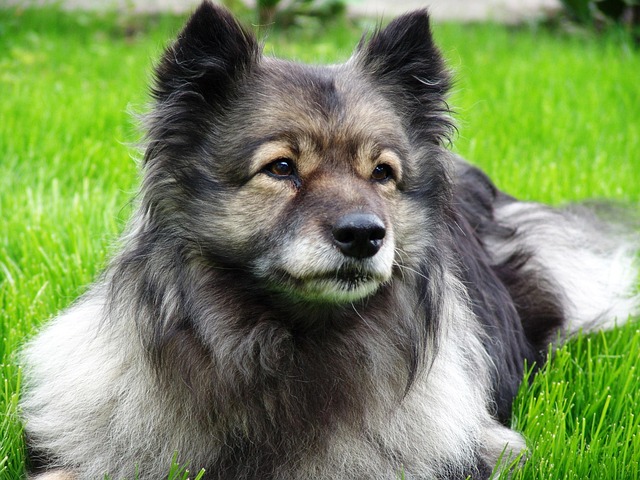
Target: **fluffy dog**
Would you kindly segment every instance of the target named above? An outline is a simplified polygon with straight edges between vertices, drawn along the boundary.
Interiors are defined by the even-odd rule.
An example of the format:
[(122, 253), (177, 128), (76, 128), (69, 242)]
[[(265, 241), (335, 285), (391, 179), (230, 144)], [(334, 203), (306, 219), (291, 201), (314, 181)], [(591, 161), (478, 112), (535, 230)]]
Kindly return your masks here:
[(541, 365), (550, 342), (581, 329), (608, 327), (638, 312), (634, 245), (601, 225), (587, 210), (559, 210), (519, 201), (497, 190), (489, 178), (445, 149), (452, 127), (446, 100), (451, 78), (431, 37), (427, 12), (408, 13), (362, 40), (347, 63), (328, 67), (308, 66), (262, 56), (256, 38), (223, 9), (206, 2), (201, 5), (157, 66), (138, 206), (114, 259), (90, 291), (54, 320), (23, 350), (25, 385), (22, 407), (34, 470), (57, 479), (134, 478), (164, 478), (174, 453), (194, 471), (204, 467), (208, 479), (345, 479), (489, 477), (502, 455), (516, 454), (525, 448), (523, 437), (505, 426), (526, 363)]

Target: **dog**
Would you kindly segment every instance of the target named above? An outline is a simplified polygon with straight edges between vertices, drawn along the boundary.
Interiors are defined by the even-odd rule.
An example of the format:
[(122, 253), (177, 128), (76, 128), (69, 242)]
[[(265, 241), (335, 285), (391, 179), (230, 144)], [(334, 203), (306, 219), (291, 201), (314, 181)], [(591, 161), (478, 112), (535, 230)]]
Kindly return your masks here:
[(208, 479), (409, 479), (488, 478), (527, 449), (523, 436), (507, 427), (513, 399), (525, 375), (525, 364), (541, 366), (550, 345), (577, 332), (610, 327), (638, 313), (636, 241), (603, 222), (586, 207), (557, 209), (516, 199), (498, 190), (484, 173), (447, 150), (454, 126), (446, 103), (452, 77), (432, 39), (427, 11), (409, 12), (363, 38), (346, 64), (312, 67), (263, 56), (256, 37), (219, 6), (203, 2), (156, 67), (140, 191), (134, 213), (109, 266), (85, 295), (47, 325), (23, 350), (24, 386), (21, 405), (34, 479), (165, 478), (173, 456)]

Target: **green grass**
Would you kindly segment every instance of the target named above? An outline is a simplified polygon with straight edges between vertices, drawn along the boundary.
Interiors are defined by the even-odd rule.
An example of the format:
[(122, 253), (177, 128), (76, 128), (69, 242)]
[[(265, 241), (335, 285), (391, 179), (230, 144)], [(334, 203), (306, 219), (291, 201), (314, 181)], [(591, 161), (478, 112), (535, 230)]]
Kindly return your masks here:
[(523, 386), (514, 408), (514, 423), (517, 429), (523, 431), (529, 440), (529, 462), (513, 477), (517, 479), (627, 479), (640, 478), (640, 394), (638, 390), (640, 375), (637, 369), (640, 346), (640, 334), (636, 324), (628, 324), (614, 331), (581, 337), (552, 354), (552, 361), (546, 365), (542, 373), (536, 376), (531, 387)]
[[(16, 417), (20, 378), (14, 355), (20, 343), (50, 316), (73, 301), (99, 272), (130, 211), (129, 202), (137, 185), (134, 144), (140, 137), (130, 113), (144, 111), (150, 69), (166, 41), (177, 32), (183, 19), (170, 16), (138, 18), (94, 14), (66, 15), (56, 11), (0, 10), (0, 367), (3, 383), (0, 387), (0, 479), (19, 479), (24, 467), (23, 433)], [(454, 149), (488, 170), (501, 187), (520, 197), (557, 203), (590, 197), (607, 197), (636, 203), (640, 202), (640, 96), (640, 55), (614, 34), (601, 37), (563, 35), (532, 27), (516, 30), (494, 25), (461, 26), (453, 24), (437, 26), (436, 35), (456, 73), (457, 83), (451, 102), (457, 112), (460, 132)], [(515, 405), (514, 426), (523, 431), (530, 443), (529, 460), (515, 478), (639, 478), (640, 380), (636, 366), (640, 344), (640, 331), (632, 325), (612, 332), (578, 339), (557, 351), (543, 372), (522, 388)], [(335, 27), (324, 32), (269, 34), (265, 51), (306, 61), (333, 62), (346, 58), (360, 34), (353, 30)]]

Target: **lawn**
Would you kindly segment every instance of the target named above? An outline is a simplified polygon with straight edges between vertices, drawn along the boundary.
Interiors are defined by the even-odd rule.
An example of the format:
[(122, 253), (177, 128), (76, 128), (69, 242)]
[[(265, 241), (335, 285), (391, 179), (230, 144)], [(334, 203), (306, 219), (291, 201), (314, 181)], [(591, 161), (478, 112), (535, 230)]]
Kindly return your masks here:
[[(3, 383), (0, 389), (0, 479), (19, 479), (24, 470), (24, 447), (16, 415), (21, 375), (14, 358), (18, 346), (55, 312), (71, 303), (103, 267), (111, 247), (125, 223), (136, 187), (139, 132), (134, 113), (144, 112), (151, 66), (165, 44), (176, 32), (184, 19), (168, 15), (139, 18), (113, 14), (64, 14), (54, 10), (0, 10), (0, 367)], [(460, 127), (454, 149), (484, 168), (502, 188), (517, 196), (556, 204), (588, 198), (610, 198), (636, 205), (640, 204), (640, 56), (621, 35), (566, 34), (534, 26), (512, 29), (500, 25), (436, 25), (436, 36), (458, 78), (451, 101)], [(578, 338), (554, 353), (553, 359), (531, 384), (522, 388), (514, 408), (514, 426), (525, 433), (530, 445), (529, 460), (514, 476), (529, 479), (640, 478), (640, 377), (637, 367), (640, 350), (640, 331), (632, 324), (612, 332)], [(342, 27), (310, 32), (271, 33), (266, 39), (265, 52), (311, 62), (334, 62), (346, 58), (359, 37), (358, 30)]]

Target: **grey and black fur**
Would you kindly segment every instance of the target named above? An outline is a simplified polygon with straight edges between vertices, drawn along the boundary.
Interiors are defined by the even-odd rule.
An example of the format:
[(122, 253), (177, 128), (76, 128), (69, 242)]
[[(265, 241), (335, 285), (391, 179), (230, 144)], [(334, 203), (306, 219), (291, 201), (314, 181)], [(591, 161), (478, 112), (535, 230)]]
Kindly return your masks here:
[(502, 454), (516, 454), (526, 449), (522, 436), (506, 427), (525, 363), (541, 365), (549, 343), (582, 329), (610, 327), (638, 312), (636, 244), (617, 233), (609, 233), (588, 213), (521, 202), (499, 191), (485, 175), (444, 148), (452, 130), (446, 99), (451, 79), (432, 40), (427, 12), (408, 13), (361, 41), (349, 62), (329, 67), (307, 66), (262, 56), (257, 40), (224, 10), (205, 1), (158, 64), (138, 206), (114, 259), (89, 292), (54, 320), (24, 348), (24, 386), (22, 408), (35, 476), (59, 479), (126, 478), (163, 479), (174, 452), (195, 471), (205, 467), (207, 479), (377, 479), (488, 478)]

